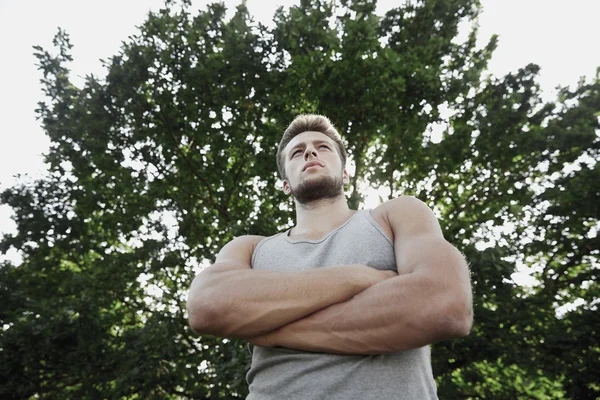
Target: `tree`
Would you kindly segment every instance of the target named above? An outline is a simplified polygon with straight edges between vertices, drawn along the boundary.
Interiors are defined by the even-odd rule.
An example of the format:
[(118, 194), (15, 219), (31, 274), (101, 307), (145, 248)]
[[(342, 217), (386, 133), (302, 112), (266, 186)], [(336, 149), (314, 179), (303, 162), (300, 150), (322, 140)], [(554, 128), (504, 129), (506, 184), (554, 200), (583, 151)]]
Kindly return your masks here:
[[(17, 248), (24, 259), (18, 266), (6, 261), (0, 267), (0, 319), (4, 330), (0, 341), (0, 394), (5, 398), (243, 398), (247, 392), (245, 373), (251, 360), (246, 343), (192, 334), (185, 319), (185, 294), (199, 266), (211, 262), (219, 248), (236, 236), (247, 233), (270, 235), (292, 224), (291, 205), (278, 188), (274, 154), (283, 129), (298, 112), (319, 112), (329, 116), (344, 135), (356, 171), (348, 191), (352, 206), (362, 205), (361, 184), (387, 189), (390, 197), (408, 193), (426, 201), (438, 215), (447, 239), (465, 253), (471, 265), (475, 294), (476, 323), (469, 338), (434, 344), (433, 361), (441, 398), (594, 398), (598, 396), (598, 315), (598, 171), (600, 75), (572, 90), (564, 88), (556, 102), (543, 104), (535, 81), (539, 68), (533, 64), (499, 79), (482, 75), (497, 42), (494, 36), (483, 49), (476, 48), (478, 4), (475, 0), (441, 0), (407, 4), (378, 17), (372, 0), (334, 2), (305, 0), (298, 6), (276, 12), (273, 29), (254, 23), (243, 3), (230, 21), (219, 3), (192, 16), (188, 5), (169, 2), (161, 12), (151, 13), (140, 28), (106, 64), (106, 78), (88, 76), (82, 88), (69, 82), (70, 41), (63, 30), (55, 38), (56, 53), (35, 47), (45, 98), (37, 113), (51, 141), (46, 178), (7, 189), (0, 198), (15, 210), (18, 234), (3, 237), (0, 249)], [(521, 266), (536, 267), (537, 287), (519, 287), (510, 276)], [(473, 28), (464, 43), (456, 40), (460, 21), (470, 22)], [(446, 126), (441, 142), (434, 142), (430, 133), (433, 126)], [(507, 224), (513, 225), (494, 239), (491, 232)], [(488, 240), (487, 249), (478, 251), (477, 242)], [(450, 118), (440, 110), (451, 109)]]

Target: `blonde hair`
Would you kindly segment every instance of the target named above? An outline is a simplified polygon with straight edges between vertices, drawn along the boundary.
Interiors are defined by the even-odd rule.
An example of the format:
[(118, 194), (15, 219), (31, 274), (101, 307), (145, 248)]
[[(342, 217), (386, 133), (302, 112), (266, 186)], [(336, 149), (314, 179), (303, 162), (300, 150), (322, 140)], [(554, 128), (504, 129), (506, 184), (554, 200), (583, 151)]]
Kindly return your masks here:
[(321, 115), (311, 114), (300, 114), (290, 124), (285, 131), (279, 144), (276, 157), (277, 161), (277, 167), (282, 179), (287, 179), (285, 171), (285, 163), (283, 151), (289, 142), (296, 136), (304, 132), (313, 131), (319, 132), (326, 135), (335, 142), (343, 166), (345, 166), (347, 157), (347, 153), (340, 135), (331, 122), (327, 117)]

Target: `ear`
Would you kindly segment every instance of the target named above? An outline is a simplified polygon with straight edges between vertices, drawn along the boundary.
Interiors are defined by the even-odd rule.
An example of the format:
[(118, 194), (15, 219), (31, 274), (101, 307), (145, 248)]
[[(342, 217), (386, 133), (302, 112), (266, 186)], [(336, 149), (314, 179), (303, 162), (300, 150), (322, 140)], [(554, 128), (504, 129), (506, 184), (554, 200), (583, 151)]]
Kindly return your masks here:
[(343, 183), (346, 185), (350, 183), (350, 178), (348, 173), (346, 169), (344, 169), (343, 172)]
[(291, 193), (291, 188), (288, 181), (287, 180), (283, 180), (283, 190), (286, 195), (290, 195)]

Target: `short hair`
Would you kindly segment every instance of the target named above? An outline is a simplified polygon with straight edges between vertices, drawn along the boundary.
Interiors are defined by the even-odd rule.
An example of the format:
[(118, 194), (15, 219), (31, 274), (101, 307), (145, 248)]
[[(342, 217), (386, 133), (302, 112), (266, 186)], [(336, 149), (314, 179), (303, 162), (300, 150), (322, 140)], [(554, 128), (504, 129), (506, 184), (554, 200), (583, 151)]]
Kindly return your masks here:
[(315, 114), (301, 114), (294, 118), (285, 131), (279, 144), (276, 157), (277, 159), (277, 167), (282, 179), (286, 179), (285, 166), (285, 161), (283, 155), (283, 151), (289, 142), (296, 136), (304, 132), (313, 131), (319, 132), (324, 134), (334, 141), (336, 145), (343, 166), (345, 166), (347, 158), (347, 153), (340, 135), (328, 118), (324, 116)]

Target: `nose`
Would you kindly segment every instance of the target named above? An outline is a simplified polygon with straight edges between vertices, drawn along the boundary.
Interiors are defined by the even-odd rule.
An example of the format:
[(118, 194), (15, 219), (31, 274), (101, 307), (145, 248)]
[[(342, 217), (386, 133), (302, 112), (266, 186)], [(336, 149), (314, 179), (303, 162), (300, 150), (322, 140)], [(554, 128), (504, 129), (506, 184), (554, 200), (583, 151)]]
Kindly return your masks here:
[(316, 150), (313, 146), (310, 145), (306, 147), (306, 149), (304, 155), (305, 160), (307, 160), (309, 159), (309, 155), (313, 157), (313, 158), (317, 158), (318, 156), (318, 154)]

